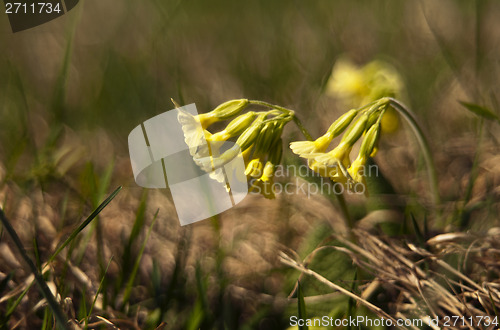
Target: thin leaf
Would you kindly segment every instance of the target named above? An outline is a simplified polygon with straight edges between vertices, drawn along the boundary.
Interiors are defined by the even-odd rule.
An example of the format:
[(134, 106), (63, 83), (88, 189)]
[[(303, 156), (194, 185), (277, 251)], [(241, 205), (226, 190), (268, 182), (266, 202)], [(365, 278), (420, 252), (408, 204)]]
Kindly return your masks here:
[(410, 213), (410, 217), (412, 221), (413, 228), (417, 239), (420, 245), (422, 245), (425, 241), (425, 239), (420, 229), (417, 221), (415, 218), (413, 213)]
[(120, 185), (117, 189), (110, 194), (106, 200), (102, 202), (80, 226), (72, 232), (70, 236), (66, 240), (52, 255), (49, 259), (47, 263), (52, 262), (55, 258), (77, 235), (105, 208), (116, 196), (122, 188)]
[(100, 282), (99, 286), (92, 303), (86, 317), (85, 322), (85, 327), (87, 327), (89, 318), (91, 317), (91, 314), (95, 305), (99, 295), (103, 287), (104, 279), (105, 281), (105, 276), (108, 270), (113, 257), (111, 257), (108, 263), (103, 276)]
[(4, 227), (8, 232), (21, 255), (35, 277), (36, 282), (39, 287), (42, 294), (46, 300), (57, 322), (57, 327), (61, 329), (67, 329), (67, 319), (64, 314), (60, 306), (44, 280), (43, 277), (33, 262), (28, 255), (20, 239), (14, 229), (5, 215), (2, 208), (0, 208), (0, 219)]
[(494, 113), (486, 107), (475, 104), (462, 101), (459, 101), (460, 104), (470, 111), (479, 116), (489, 120), (495, 120), (500, 122), (500, 118)]
[[(301, 319), (305, 320), (307, 318), (306, 313), (306, 307), (303, 294), (301, 285), (299, 280), (297, 288), (298, 308), (298, 318)], [(307, 330), (308, 326), (304, 324), (303, 326), (299, 325), (299, 330)]]
[(131, 272), (131, 274), (127, 283), (123, 297), (123, 306), (125, 306), (128, 302), (129, 301), (133, 286), (139, 267), (140, 263), (140, 261), (144, 252), (146, 244), (148, 240), (154, 224), (156, 221), (159, 212), (159, 208), (155, 214), (152, 222), (149, 228), (145, 238), (138, 255), (135, 261), (135, 263)]

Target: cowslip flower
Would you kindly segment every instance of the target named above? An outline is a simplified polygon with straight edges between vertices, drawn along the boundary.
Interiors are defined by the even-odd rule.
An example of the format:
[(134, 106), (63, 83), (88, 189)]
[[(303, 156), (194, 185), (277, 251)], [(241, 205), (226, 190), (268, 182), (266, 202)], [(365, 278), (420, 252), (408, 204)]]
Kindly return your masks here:
[(219, 155), (215, 152), (211, 152), (210, 155), (203, 157), (194, 157), (194, 161), (200, 168), (206, 172), (212, 171), (223, 166), (235, 158), (240, 152), (245, 152), (255, 141), (259, 134), (265, 115), (259, 115), (250, 126), (246, 128), (236, 141), (235, 145), (230, 148)]
[(305, 158), (309, 158), (313, 157), (319, 153), (325, 152), (328, 147), (333, 139), (333, 135), (328, 132), (314, 141), (298, 141), (290, 143), (290, 147), (293, 152), (301, 157)]
[[(197, 147), (201, 145), (206, 144), (206, 138), (210, 138), (212, 134), (206, 130), (200, 120), (200, 116), (203, 116), (204, 114), (195, 116), (179, 108), (177, 117), (178, 121), (181, 125), (184, 136), (185, 143), (189, 147), (190, 151), (193, 156)], [(209, 118), (204, 116), (203, 118)]]
[(332, 150), (326, 153), (314, 154), (308, 155), (316, 162), (310, 165), (311, 168), (322, 175), (330, 177), (333, 181), (345, 181), (345, 179), (348, 175), (346, 169), (350, 167), (351, 164), (349, 156), (352, 148), (354, 144), (361, 136), (364, 133), (369, 116), (365, 113), (358, 119), (354, 123), (344, 134), (339, 144)]
[(326, 90), (328, 94), (336, 95), (349, 102), (353, 103), (352, 105), (357, 106), (358, 104), (364, 96), (370, 93), (370, 89), (366, 82), (366, 78), (361, 70), (353, 63), (349, 59), (341, 58), (335, 64), (332, 70), (332, 73), (327, 84)]
[(280, 136), (273, 144), (270, 149), (267, 162), (265, 164), (260, 176), (257, 180), (251, 181), (250, 191), (258, 190), (265, 198), (270, 199), (275, 199), (274, 184), (274, 179), (276, 168), (276, 166), (280, 163), (282, 155), (283, 149), (283, 144)]
[(380, 120), (371, 127), (366, 133), (363, 140), (357, 157), (348, 169), (348, 173), (350, 177), (350, 179), (356, 183), (366, 184), (364, 172), (366, 163), (369, 157), (373, 157), (377, 150), (377, 145), (380, 135), (381, 127)]
[[(178, 110), (178, 114), (177, 118), (182, 128), (186, 143), (191, 150), (205, 144), (207, 140), (218, 141), (224, 141), (228, 139), (232, 136), (235, 136), (237, 132), (229, 132), (225, 131), (219, 134), (210, 134), (206, 129), (214, 123), (228, 119), (240, 113), (248, 104), (248, 100), (244, 99), (239, 100), (231, 100), (220, 105), (210, 112), (196, 115), (193, 115), (185, 111), (176, 103), (172, 100)], [(230, 127), (241, 128), (241, 121), (237, 121)], [(242, 119), (246, 119), (255, 114), (252, 111), (248, 116)], [(192, 151), (192, 156), (196, 152)]]
[(257, 178), (261, 176), (262, 174), (263, 165), (261, 160), (259, 159), (261, 158), (253, 158), (248, 164), (245, 171), (245, 175), (251, 177)]
[(270, 199), (275, 199), (274, 186), (274, 181), (275, 165), (269, 161), (267, 161), (262, 172), (262, 174), (259, 179), (253, 181), (250, 188), (250, 191), (256, 191), (262, 194), (265, 198)]
[(318, 153), (324, 153), (330, 144), (333, 139), (344, 131), (349, 125), (356, 116), (359, 111), (354, 109), (347, 112), (340, 117), (333, 123), (325, 134), (319, 138), (314, 141), (303, 141), (291, 142), (290, 147), (294, 153), (304, 158), (315, 158)]
[[(393, 97), (398, 98), (405, 93), (405, 88), (403, 80), (396, 68), (387, 62), (380, 60), (374, 60), (361, 67), (356, 65), (346, 58), (342, 57), (335, 63), (329, 80), (327, 84), (326, 93), (337, 97), (344, 101), (346, 105), (356, 107), (384, 97)], [(391, 133), (396, 131), (399, 126), (399, 120), (396, 110), (389, 108), (382, 119), (381, 129), (385, 133)]]

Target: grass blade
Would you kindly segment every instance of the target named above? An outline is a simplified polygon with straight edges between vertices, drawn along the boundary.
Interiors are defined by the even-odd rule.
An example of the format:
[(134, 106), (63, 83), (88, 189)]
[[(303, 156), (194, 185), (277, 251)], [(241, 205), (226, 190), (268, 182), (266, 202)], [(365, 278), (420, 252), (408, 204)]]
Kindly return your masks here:
[(475, 104), (462, 101), (459, 101), (460, 104), (468, 110), (481, 117), (490, 120), (495, 120), (499, 122), (500, 122), (500, 118), (490, 110), (486, 107)]
[[(304, 320), (307, 318), (306, 313), (306, 307), (302, 290), (302, 288), (299, 280), (297, 283), (298, 284), (297, 288), (298, 308), (298, 318)], [(308, 326), (304, 324), (303, 326), (299, 325), (299, 330), (307, 330)]]
[(32, 273), (34, 274), (36, 283), (39, 287), (42, 294), (46, 300), (57, 322), (57, 327), (60, 329), (67, 329), (67, 319), (64, 314), (60, 306), (44, 280), (41, 274), (33, 262), (27, 254), (21, 241), (14, 229), (5, 215), (2, 208), (0, 208), (0, 219), (4, 227), (8, 232), (21, 255), (24, 260), (28, 265)]
[(65, 241), (52, 255), (49, 259), (47, 263), (52, 262), (55, 258), (76, 236), (95, 218), (96, 218), (99, 213), (113, 200), (122, 188), (122, 186), (120, 186), (116, 189), (93, 211), (85, 221), (78, 226)]
[(145, 238), (138, 255), (135, 261), (135, 263), (132, 269), (131, 274), (127, 283), (124, 294), (123, 299), (123, 306), (126, 306), (130, 297), (134, 282), (139, 268), (140, 262), (141, 259), (145, 249), (146, 244), (148, 240), (154, 224), (155, 224), (159, 212), (159, 208), (155, 214), (153, 218), (153, 220), (149, 228)]
[(108, 270), (110, 265), (113, 258), (114, 257), (111, 257), (108, 263), (103, 276), (101, 280), (98, 288), (92, 303), (86, 317), (85, 322), (85, 327), (89, 326), (88, 325), (88, 321), (91, 316), (92, 312), (97, 300), (100, 293), (102, 289), (105, 278), (105, 276)]

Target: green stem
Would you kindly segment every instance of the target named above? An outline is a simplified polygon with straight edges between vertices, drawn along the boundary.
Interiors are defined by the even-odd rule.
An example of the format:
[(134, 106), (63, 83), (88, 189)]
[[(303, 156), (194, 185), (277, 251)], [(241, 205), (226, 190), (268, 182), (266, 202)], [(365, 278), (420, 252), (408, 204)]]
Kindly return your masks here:
[(295, 123), (302, 133), (307, 140), (312, 141), (314, 140), (302, 123), (298, 117), (294, 115), (293, 118), (293, 119)]
[(298, 117), (295, 115), (295, 111), (278, 105), (274, 105), (270, 103), (264, 101), (254, 100), (250, 100), (249, 102), (250, 104), (264, 106), (270, 108), (279, 110), (293, 117), (293, 120), (304, 136), (307, 140), (312, 141), (313, 139)]
[(264, 101), (256, 100), (249, 100), (249, 104), (264, 106), (270, 108), (279, 110), (286, 113), (294, 113), (294, 111), (281, 106), (272, 104)]
[(423, 153), (424, 158), (428, 171), (428, 176), (431, 193), (433, 197), (435, 206), (438, 210), (441, 204), (441, 201), (438, 188), (438, 183), (435, 165), (433, 159), (430, 149), (429, 145), (412, 112), (405, 105), (398, 101), (392, 98), (388, 98), (390, 104), (395, 110), (399, 112), (402, 117), (406, 120), (412, 129), (415, 135)]

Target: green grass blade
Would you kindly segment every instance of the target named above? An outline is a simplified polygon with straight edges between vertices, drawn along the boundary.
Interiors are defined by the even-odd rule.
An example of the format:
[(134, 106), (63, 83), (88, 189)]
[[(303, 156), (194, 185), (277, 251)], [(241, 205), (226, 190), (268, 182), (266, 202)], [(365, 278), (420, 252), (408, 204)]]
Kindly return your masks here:
[(500, 122), (500, 118), (490, 110), (486, 107), (475, 104), (462, 101), (459, 101), (460, 104), (468, 110), (477, 115), (483, 118), (490, 120), (495, 120), (499, 122)]
[(90, 317), (96, 302), (99, 295), (103, 287), (104, 279), (105, 281), (105, 276), (108, 270), (110, 265), (113, 258), (114, 257), (111, 257), (108, 263), (99, 285), (99, 286), (94, 298), (86, 317), (85, 322), (85, 327), (87, 327), (88, 321), (88, 320)]
[(14, 229), (5, 215), (2, 208), (0, 208), (0, 219), (4, 227), (8, 232), (21, 255), (24, 260), (28, 265), (32, 273), (34, 274), (36, 283), (39, 287), (42, 294), (46, 300), (57, 322), (57, 327), (61, 329), (67, 329), (67, 319), (64, 314), (60, 306), (53, 295), (43, 278), (41, 274), (33, 262), (27, 254), (21, 241)]
[(141, 259), (145, 249), (146, 244), (148, 240), (154, 224), (155, 224), (159, 212), (159, 208), (155, 214), (153, 218), (153, 220), (149, 228), (145, 238), (138, 255), (136, 259), (124, 292), (123, 301), (123, 306), (126, 306), (130, 298), (131, 293), (136, 276), (139, 268), (140, 262)]
[[(301, 285), (299, 280), (297, 288), (298, 308), (298, 318), (304, 320), (307, 318), (306, 307), (304, 298)], [(309, 326), (305, 325), (299, 326), (299, 330), (307, 330)]]
[(424, 244), (425, 240), (425, 238), (420, 229), (417, 221), (415, 218), (413, 213), (410, 213), (410, 216), (412, 223), (415, 235), (416, 235), (417, 240), (420, 245)]
[(104, 209), (116, 196), (122, 188), (122, 186), (120, 186), (112, 192), (105, 201), (102, 202), (89, 216), (85, 221), (78, 226), (65, 241), (52, 255), (49, 259), (47, 263), (52, 262), (55, 258), (68, 244), (72, 242), (75, 237)]
[(8, 307), (10, 308), (6, 311), (5, 316), (5, 317), (7, 320), (21, 302), (27, 293), (31, 288), (35, 282), (33, 280), (23, 291), (11, 306)]
[[(127, 274), (130, 274), (131, 263), (132, 257), (132, 251), (133, 245), (140, 233), (144, 225), (146, 208), (147, 206), (147, 198), (148, 194), (146, 188), (142, 194), (139, 206), (136, 213), (136, 218), (133, 225), (129, 238), (125, 246), (124, 250), (122, 263), (123, 263), (124, 276), (123, 281), (127, 281)], [(122, 283), (119, 283), (121, 287)]]

